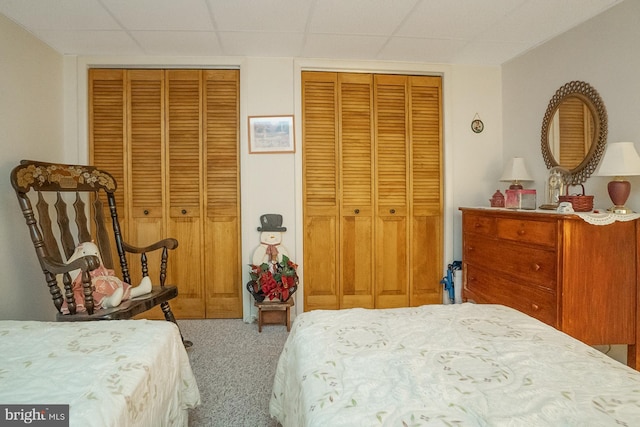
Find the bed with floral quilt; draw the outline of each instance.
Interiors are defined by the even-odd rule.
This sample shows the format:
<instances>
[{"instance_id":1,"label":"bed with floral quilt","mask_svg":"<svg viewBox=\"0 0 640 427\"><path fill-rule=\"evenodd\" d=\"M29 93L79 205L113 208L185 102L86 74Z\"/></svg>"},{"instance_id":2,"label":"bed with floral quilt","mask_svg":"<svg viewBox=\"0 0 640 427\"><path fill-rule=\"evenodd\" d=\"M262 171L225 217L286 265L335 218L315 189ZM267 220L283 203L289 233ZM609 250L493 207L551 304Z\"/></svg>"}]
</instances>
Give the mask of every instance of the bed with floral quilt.
<instances>
[{"instance_id":1,"label":"bed with floral quilt","mask_svg":"<svg viewBox=\"0 0 640 427\"><path fill-rule=\"evenodd\" d=\"M200 403L199 391L178 328L172 322L144 320L115 320L111 321L79 322L0 321L0 405L69 405L68 425L81 427L94 426L124 427L129 426L188 426L188 410L195 407Z\"/></svg>"},{"instance_id":2,"label":"bed with floral quilt","mask_svg":"<svg viewBox=\"0 0 640 427\"><path fill-rule=\"evenodd\" d=\"M284 427L327 426L640 426L640 373L585 344L524 314L503 306L465 303L456 305L430 305L421 307L377 310L357 309L309 311L297 316L278 363L270 405L270 412Z\"/></svg>"}]
</instances>

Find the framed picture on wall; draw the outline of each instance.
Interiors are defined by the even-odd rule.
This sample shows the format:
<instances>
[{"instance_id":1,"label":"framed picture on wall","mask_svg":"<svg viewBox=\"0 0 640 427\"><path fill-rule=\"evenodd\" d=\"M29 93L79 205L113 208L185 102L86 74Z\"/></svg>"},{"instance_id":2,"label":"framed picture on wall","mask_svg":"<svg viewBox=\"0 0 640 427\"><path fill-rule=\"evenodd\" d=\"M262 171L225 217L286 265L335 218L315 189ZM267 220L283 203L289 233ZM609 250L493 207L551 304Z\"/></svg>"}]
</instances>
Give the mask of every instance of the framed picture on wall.
<instances>
[{"instance_id":1,"label":"framed picture on wall","mask_svg":"<svg viewBox=\"0 0 640 427\"><path fill-rule=\"evenodd\" d=\"M249 132L249 153L257 154L260 153L291 153L295 152L294 121L294 115L284 115L282 116L251 116L248 118Z\"/></svg>"}]
</instances>

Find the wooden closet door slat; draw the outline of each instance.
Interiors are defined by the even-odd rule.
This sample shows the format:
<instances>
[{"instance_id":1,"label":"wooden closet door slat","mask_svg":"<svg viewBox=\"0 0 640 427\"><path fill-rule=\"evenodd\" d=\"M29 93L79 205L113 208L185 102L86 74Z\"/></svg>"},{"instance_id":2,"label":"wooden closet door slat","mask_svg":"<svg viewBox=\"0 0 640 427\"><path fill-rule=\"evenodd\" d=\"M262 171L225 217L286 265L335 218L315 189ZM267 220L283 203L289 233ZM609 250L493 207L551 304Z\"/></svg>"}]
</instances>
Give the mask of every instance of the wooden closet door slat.
<instances>
[{"instance_id":1,"label":"wooden closet door slat","mask_svg":"<svg viewBox=\"0 0 640 427\"><path fill-rule=\"evenodd\" d=\"M126 190L126 163L127 159L125 146L126 132L126 110L125 71L114 69L90 69L88 74L89 84L89 121L88 125L89 137L90 164L107 171L113 175L119 187L115 194L117 210L123 216L119 218L123 236L128 236L129 232L126 213L129 206L125 196ZM110 214L106 197L101 193L101 204L94 205L89 201L84 201L86 206L102 206L102 216L107 219L107 226L110 227ZM118 260L114 234L109 232L111 255L103 254L103 259ZM92 221L92 230L97 226ZM88 216L94 217L95 213ZM116 271L121 270L116 266Z\"/></svg>"},{"instance_id":2,"label":"wooden closet door slat","mask_svg":"<svg viewBox=\"0 0 640 427\"><path fill-rule=\"evenodd\" d=\"M325 72L306 72L302 73L303 192L304 262L304 311L320 308L339 309L339 254L338 238L339 234L338 153L338 82L337 73Z\"/></svg>"},{"instance_id":3,"label":"wooden closet door slat","mask_svg":"<svg viewBox=\"0 0 640 427\"><path fill-rule=\"evenodd\" d=\"M168 207L166 211L169 236L177 236L180 240L168 270L168 277L179 278L179 294L173 309L179 317L205 317L205 293L202 266L204 255L202 248L202 216L201 207L202 181L201 164L202 142L202 103L201 86L202 70L165 70L166 104L165 110L166 136L167 194Z\"/></svg>"},{"instance_id":4,"label":"wooden closet door slat","mask_svg":"<svg viewBox=\"0 0 640 427\"><path fill-rule=\"evenodd\" d=\"M161 218L163 203L163 159L164 119L163 115L164 103L164 78L162 70L128 70L127 79L129 98L128 119L128 144L130 148L131 198L134 218Z\"/></svg>"},{"instance_id":5,"label":"wooden closet door slat","mask_svg":"<svg viewBox=\"0 0 640 427\"><path fill-rule=\"evenodd\" d=\"M201 174L200 169L201 137L201 70L168 70L166 75L167 95L166 109L168 172L168 187L171 216L180 217L184 215L199 216Z\"/></svg>"},{"instance_id":6,"label":"wooden closet door slat","mask_svg":"<svg viewBox=\"0 0 640 427\"><path fill-rule=\"evenodd\" d=\"M206 307L207 317L224 318L236 318L242 316L243 293L241 268L246 268L246 263L241 262L240 239L240 226L239 135L239 70L208 70L204 72L204 114L205 190L206 204L204 225L205 247L204 245L206 288Z\"/></svg>"},{"instance_id":7,"label":"wooden closet door slat","mask_svg":"<svg viewBox=\"0 0 640 427\"><path fill-rule=\"evenodd\" d=\"M210 70L204 72L205 98L205 118L206 176L207 211L209 216L222 215L238 216L239 201L239 70Z\"/></svg>"},{"instance_id":8,"label":"wooden closet door slat","mask_svg":"<svg viewBox=\"0 0 640 427\"><path fill-rule=\"evenodd\" d=\"M376 308L404 307L409 305L409 276L408 272L409 252L408 220L409 210L408 194L409 190L408 97L408 76L386 75L376 75L374 91L376 170L375 188L376 194L376 218L375 299Z\"/></svg>"},{"instance_id":9,"label":"wooden closet door slat","mask_svg":"<svg viewBox=\"0 0 640 427\"><path fill-rule=\"evenodd\" d=\"M373 118L373 78L371 74L344 73L339 75L339 89L340 158L341 220L340 241L341 295L340 304L341 308L357 307L374 308L373 270L374 260L373 242L374 234L374 196L373 191L374 175Z\"/></svg>"},{"instance_id":10,"label":"wooden closet door slat","mask_svg":"<svg viewBox=\"0 0 640 427\"><path fill-rule=\"evenodd\" d=\"M163 114L164 104L164 78L162 70L126 70L127 110L127 139L125 145L129 153L127 169L130 173L126 188L121 189L130 204L128 212L129 232L126 238L133 245L142 246L155 242L165 237L166 230L163 218L163 186L164 169L162 165L163 159L164 120ZM130 259L131 277L132 285L137 285L142 277L142 273L138 256L134 259ZM149 254L149 264L152 268L149 272L150 277L159 277L160 254ZM171 277L168 283L175 283L175 278Z\"/></svg>"},{"instance_id":11,"label":"wooden closet door slat","mask_svg":"<svg viewBox=\"0 0 640 427\"><path fill-rule=\"evenodd\" d=\"M442 97L441 77L413 76L409 79L409 106L411 165L411 190L410 257L410 305L415 306L432 303L440 303L442 288L439 281L442 276L443 256L443 215L442 202L443 198L442 181Z\"/></svg>"}]
</instances>

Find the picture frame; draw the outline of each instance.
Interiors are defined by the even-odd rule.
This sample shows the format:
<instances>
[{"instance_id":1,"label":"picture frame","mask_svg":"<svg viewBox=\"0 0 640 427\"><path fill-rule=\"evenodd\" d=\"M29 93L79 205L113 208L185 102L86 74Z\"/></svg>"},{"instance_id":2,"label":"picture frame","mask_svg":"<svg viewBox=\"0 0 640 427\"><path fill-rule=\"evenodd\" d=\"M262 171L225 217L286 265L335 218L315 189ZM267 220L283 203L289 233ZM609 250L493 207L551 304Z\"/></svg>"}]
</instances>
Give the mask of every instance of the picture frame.
<instances>
[{"instance_id":1,"label":"picture frame","mask_svg":"<svg viewBox=\"0 0 640 427\"><path fill-rule=\"evenodd\" d=\"M248 116L249 138L249 154L295 153L294 115L276 115L274 116Z\"/></svg>"}]
</instances>

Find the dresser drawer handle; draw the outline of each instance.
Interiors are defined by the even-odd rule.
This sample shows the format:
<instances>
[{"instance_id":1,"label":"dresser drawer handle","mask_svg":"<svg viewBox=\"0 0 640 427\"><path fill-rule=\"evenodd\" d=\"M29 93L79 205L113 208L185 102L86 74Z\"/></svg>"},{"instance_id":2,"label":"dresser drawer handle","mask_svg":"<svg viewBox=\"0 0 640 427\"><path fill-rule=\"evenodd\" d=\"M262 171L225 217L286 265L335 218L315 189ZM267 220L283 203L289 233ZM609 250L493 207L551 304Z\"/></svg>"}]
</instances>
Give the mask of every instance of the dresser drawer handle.
<instances>
[{"instance_id":1,"label":"dresser drawer handle","mask_svg":"<svg viewBox=\"0 0 640 427\"><path fill-rule=\"evenodd\" d=\"M475 247L471 246L468 246L468 249L470 252L475 250Z\"/></svg>"},{"instance_id":2,"label":"dresser drawer handle","mask_svg":"<svg viewBox=\"0 0 640 427\"><path fill-rule=\"evenodd\" d=\"M532 270L534 271L538 271L542 268L541 267L539 264L535 263L533 264L532 265Z\"/></svg>"},{"instance_id":3,"label":"dresser drawer handle","mask_svg":"<svg viewBox=\"0 0 640 427\"><path fill-rule=\"evenodd\" d=\"M476 227L474 228L481 228L482 226L482 224L478 222L476 222L474 226Z\"/></svg>"},{"instance_id":4,"label":"dresser drawer handle","mask_svg":"<svg viewBox=\"0 0 640 427\"><path fill-rule=\"evenodd\" d=\"M526 233L524 229L519 229L517 232L518 235L521 236L522 236Z\"/></svg>"},{"instance_id":5,"label":"dresser drawer handle","mask_svg":"<svg viewBox=\"0 0 640 427\"><path fill-rule=\"evenodd\" d=\"M534 303L532 303L531 306L532 310L535 311L539 311L540 309L539 305L538 305Z\"/></svg>"}]
</instances>

